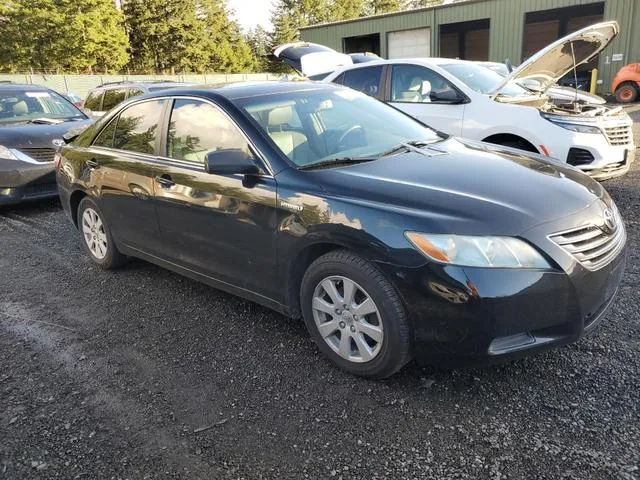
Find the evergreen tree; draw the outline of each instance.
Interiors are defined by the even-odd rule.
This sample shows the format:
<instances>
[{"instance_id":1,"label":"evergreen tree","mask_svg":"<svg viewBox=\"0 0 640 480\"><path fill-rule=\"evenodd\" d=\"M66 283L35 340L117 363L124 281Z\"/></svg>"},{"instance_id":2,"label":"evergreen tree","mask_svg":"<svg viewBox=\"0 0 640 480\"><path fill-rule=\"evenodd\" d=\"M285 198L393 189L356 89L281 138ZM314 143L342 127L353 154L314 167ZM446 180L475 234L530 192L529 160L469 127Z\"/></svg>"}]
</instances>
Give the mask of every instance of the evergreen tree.
<instances>
[{"instance_id":1,"label":"evergreen tree","mask_svg":"<svg viewBox=\"0 0 640 480\"><path fill-rule=\"evenodd\" d=\"M255 59L256 64L255 69L259 72L263 72L269 70L269 64L267 57L269 53L270 40L269 35L261 25L258 25L247 34L247 40L251 48L252 54Z\"/></svg>"},{"instance_id":2,"label":"evergreen tree","mask_svg":"<svg viewBox=\"0 0 640 480\"><path fill-rule=\"evenodd\" d=\"M225 0L126 0L124 7L132 53L131 69L137 72L204 72L208 71L225 72L244 72L253 70L255 62L249 45L241 33L237 24L229 18L229 13Z\"/></svg>"},{"instance_id":3,"label":"evergreen tree","mask_svg":"<svg viewBox=\"0 0 640 480\"><path fill-rule=\"evenodd\" d=\"M369 15L373 15L400 11L406 8L405 2L402 0L368 0L367 13Z\"/></svg>"},{"instance_id":4,"label":"evergreen tree","mask_svg":"<svg viewBox=\"0 0 640 480\"><path fill-rule=\"evenodd\" d=\"M32 69L51 72L60 71L118 71L127 61L127 40L123 27L123 17L116 8L112 0L13 0L9 2L0 2L0 61L6 70L12 71Z\"/></svg>"},{"instance_id":5,"label":"evergreen tree","mask_svg":"<svg viewBox=\"0 0 640 480\"><path fill-rule=\"evenodd\" d=\"M366 10L365 0L334 0L330 7L332 13L330 19L331 21L344 20L356 18L363 16Z\"/></svg>"}]
</instances>

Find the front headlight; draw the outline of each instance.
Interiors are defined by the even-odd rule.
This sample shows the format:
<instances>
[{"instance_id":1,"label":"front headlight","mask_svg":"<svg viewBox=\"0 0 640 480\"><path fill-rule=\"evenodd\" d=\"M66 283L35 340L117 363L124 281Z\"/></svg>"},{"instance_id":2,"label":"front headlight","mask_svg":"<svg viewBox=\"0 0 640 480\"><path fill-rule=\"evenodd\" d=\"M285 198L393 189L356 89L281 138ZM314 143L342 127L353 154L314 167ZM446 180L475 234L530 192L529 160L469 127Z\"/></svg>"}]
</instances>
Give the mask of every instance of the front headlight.
<instances>
[{"instance_id":1,"label":"front headlight","mask_svg":"<svg viewBox=\"0 0 640 480\"><path fill-rule=\"evenodd\" d=\"M18 160L18 159L14 152L10 149L2 145L0 145L0 158L8 159L13 160Z\"/></svg>"},{"instance_id":2,"label":"front headlight","mask_svg":"<svg viewBox=\"0 0 640 480\"><path fill-rule=\"evenodd\" d=\"M550 115L546 115L542 114L543 118L549 121L562 128L572 131L580 133L602 134L601 129L596 126L587 125L578 123L574 123L569 120L562 118L558 118L554 116Z\"/></svg>"},{"instance_id":3,"label":"front headlight","mask_svg":"<svg viewBox=\"0 0 640 480\"><path fill-rule=\"evenodd\" d=\"M406 236L413 246L429 259L443 263L461 266L498 268L552 268L541 254L529 244L517 238L501 236L469 236L442 234L430 234L411 232L406 232Z\"/></svg>"}]
</instances>

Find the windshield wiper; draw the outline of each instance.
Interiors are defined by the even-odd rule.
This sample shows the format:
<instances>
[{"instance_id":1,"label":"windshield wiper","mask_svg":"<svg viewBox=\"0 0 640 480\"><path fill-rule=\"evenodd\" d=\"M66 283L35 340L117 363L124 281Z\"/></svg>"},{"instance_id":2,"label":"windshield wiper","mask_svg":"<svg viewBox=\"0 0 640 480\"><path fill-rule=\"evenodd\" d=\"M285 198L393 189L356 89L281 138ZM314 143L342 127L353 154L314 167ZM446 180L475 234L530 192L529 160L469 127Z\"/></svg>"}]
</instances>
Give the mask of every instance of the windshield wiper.
<instances>
[{"instance_id":1,"label":"windshield wiper","mask_svg":"<svg viewBox=\"0 0 640 480\"><path fill-rule=\"evenodd\" d=\"M54 124L63 123L63 120L59 119L46 118L42 117L44 118L37 118L31 119L26 122L28 124Z\"/></svg>"},{"instance_id":2,"label":"windshield wiper","mask_svg":"<svg viewBox=\"0 0 640 480\"><path fill-rule=\"evenodd\" d=\"M341 157L332 159L320 161L315 163L299 166L297 170L308 170L318 168L323 168L356 164L361 163L377 160L380 157Z\"/></svg>"},{"instance_id":3,"label":"windshield wiper","mask_svg":"<svg viewBox=\"0 0 640 480\"><path fill-rule=\"evenodd\" d=\"M379 158L390 156L397 153L401 151L408 151L415 150L419 148L435 142L432 142L424 140L413 140L409 141L403 142L388 150L380 154Z\"/></svg>"}]
</instances>

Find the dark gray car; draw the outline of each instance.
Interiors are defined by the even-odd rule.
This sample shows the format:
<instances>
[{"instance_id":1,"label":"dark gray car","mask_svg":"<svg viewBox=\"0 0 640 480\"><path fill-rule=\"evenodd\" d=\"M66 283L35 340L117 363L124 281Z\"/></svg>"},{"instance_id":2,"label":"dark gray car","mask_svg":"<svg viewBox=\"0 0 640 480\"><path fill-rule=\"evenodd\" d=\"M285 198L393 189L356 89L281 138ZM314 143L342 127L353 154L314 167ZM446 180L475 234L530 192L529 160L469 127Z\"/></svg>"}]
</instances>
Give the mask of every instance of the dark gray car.
<instances>
[{"instance_id":1,"label":"dark gray car","mask_svg":"<svg viewBox=\"0 0 640 480\"><path fill-rule=\"evenodd\" d=\"M109 82L100 85L94 89L90 90L83 106L89 113L93 119L101 118L108 111L125 100L142 94L170 88L181 87L192 85L188 83L182 83L163 80L161 81L137 81L139 82L127 81Z\"/></svg>"},{"instance_id":2,"label":"dark gray car","mask_svg":"<svg viewBox=\"0 0 640 480\"><path fill-rule=\"evenodd\" d=\"M0 205L16 203L25 200L57 196L54 168L54 157L58 146L62 144L65 133L74 128L83 128L90 123L89 118L68 100L54 91L42 86L5 83L0 85Z\"/></svg>"}]
</instances>

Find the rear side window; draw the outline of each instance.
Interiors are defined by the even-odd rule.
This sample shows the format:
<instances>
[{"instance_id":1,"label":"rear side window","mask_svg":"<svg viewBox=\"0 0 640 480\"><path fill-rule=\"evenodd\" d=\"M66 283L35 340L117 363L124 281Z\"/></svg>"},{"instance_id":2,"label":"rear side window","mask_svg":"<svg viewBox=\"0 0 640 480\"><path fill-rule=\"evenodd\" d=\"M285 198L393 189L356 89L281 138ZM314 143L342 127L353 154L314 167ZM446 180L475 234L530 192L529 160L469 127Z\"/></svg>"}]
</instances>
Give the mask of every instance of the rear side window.
<instances>
[{"instance_id":1,"label":"rear side window","mask_svg":"<svg viewBox=\"0 0 640 480\"><path fill-rule=\"evenodd\" d=\"M117 119L114 119L105 127L95 139L92 145L101 147L112 148L113 146L114 135L116 128Z\"/></svg>"},{"instance_id":2,"label":"rear side window","mask_svg":"<svg viewBox=\"0 0 640 480\"><path fill-rule=\"evenodd\" d=\"M159 136L159 123L161 119L164 106L166 100L151 100L135 104L125 109L118 118L114 138L113 147L118 149L145 154L154 154L157 140Z\"/></svg>"},{"instance_id":3,"label":"rear side window","mask_svg":"<svg viewBox=\"0 0 640 480\"><path fill-rule=\"evenodd\" d=\"M142 89L136 88L130 88L128 92L128 98L134 97L140 95L144 93Z\"/></svg>"},{"instance_id":4,"label":"rear side window","mask_svg":"<svg viewBox=\"0 0 640 480\"><path fill-rule=\"evenodd\" d=\"M374 67L359 68L346 71L341 83L346 86L364 93L371 96L375 96L378 94L379 90L380 81L382 73L382 66L376 66Z\"/></svg>"},{"instance_id":5,"label":"rear side window","mask_svg":"<svg viewBox=\"0 0 640 480\"><path fill-rule=\"evenodd\" d=\"M117 105L121 102L125 100L127 89L113 89L105 91L103 102L103 111L107 111L111 109Z\"/></svg>"},{"instance_id":6,"label":"rear side window","mask_svg":"<svg viewBox=\"0 0 640 480\"><path fill-rule=\"evenodd\" d=\"M101 111L101 103L103 91L95 91L90 93L84 103L84 107L90 110L95 111Z\"/></svg>"},{"instance_id":7,"label":"rear side window","mask_svg":"<svg viewBox=\"0 0 640 480\"><path fill-rule=\"evenodd\" d=\"M222 149L241 149L250 155L248 143L240 131L219 109L208 103L197 100L185 99L175 100L171 115L167 143L168 157L203 164L207 153Z\"/></svg>"}]
</instances>

